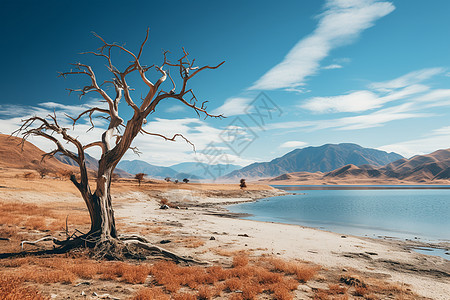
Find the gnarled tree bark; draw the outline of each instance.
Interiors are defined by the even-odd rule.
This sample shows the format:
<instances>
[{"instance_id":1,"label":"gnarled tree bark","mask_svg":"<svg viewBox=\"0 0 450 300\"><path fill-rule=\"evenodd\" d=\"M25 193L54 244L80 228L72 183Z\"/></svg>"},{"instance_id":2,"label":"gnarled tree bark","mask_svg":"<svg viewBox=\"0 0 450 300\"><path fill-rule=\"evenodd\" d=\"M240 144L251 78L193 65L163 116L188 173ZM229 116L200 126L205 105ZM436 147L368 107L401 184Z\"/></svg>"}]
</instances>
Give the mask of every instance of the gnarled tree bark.
<instances>
[{"instance_id":1,"label":"gnarled tree bark","mask_svg":"<svg viewBox=\"0 0 450 300\"><path fill-rule=\"evenodd\" d=\"M59 74L64 78L69 75L84 75L89 79L89 84L80 89L71 89L70 91L80 92L80 97L92 92L98 93L107 104L107 108L95 107L89 109L74 117L67 116L73 121L74 127L81 118L88 118L93 128L92 116L98 114L109 121L108 127L97 141L84 145L79 140L68 133L69 129L60 126L55 113L44 118L36 116L23 120L22 126L17 130L17 134L22 133L24 142L29 136L40 136L55 143L56 149L44 155L43 159L59 152L77 162L80 172L80 180L71 175L71 180L80 192L89 212L91 221L91 227L88 233L66 241L55 241L55 243L65 246L74 246L78 243L93 247L104 244L113 244L119 241L115 221L111 197L111 184L113 172L121 159L129 149L133 149L131 145L136 136L141 133L161 137L168 141L175 141L176 137L181 137L191 144L182 134L176 134L171 138L160 134L146 131L142 127L146 122L148 115L156 110L158 104L165 99L174 99L191 108L199 115L203 114L207 117L219 118L223 115L212 115L206 111L206 101L198 105L197 99L192 89L188 89L188 81L201 71L208 69L217 69L223 62L215 66L194 66L194 60L189 61L187 52L183 49L183 56L172 64L167 58L168 51L163 52L164 59L162 65L143 66L140 61L143 49L148 39L149 29L137 55L124 47L114 43L108 43L101 37L95 34L101 41L102 45L97 52L85 52L106 59L107 67L113 78L104 82L114 87L115 95L111 97L100 85L91 66L80 63L73 64L74 70ZM96 190L91 191L86 165L85 150L92 147L100 147L102 151L96 181ZM131 96L131 89L126 80L130 74L137 71L148 89L141 105L137 105ZM121 71L113 65L111 54L114 50L122 51L129 55L132 61L125 69ZM123 97L133 112L132 117L125 123L119 115L119 102ZM161 74L154 84L147 78L146 72L153 68ZM179 74L180 87L177 92L176 84L169 72L170 68L176 69ZM163 84L169 77L172 88L168 93L162 89ZM76 148L76 152L68 151L63 142L69 143Z\"/></svg>"}]
</instances>

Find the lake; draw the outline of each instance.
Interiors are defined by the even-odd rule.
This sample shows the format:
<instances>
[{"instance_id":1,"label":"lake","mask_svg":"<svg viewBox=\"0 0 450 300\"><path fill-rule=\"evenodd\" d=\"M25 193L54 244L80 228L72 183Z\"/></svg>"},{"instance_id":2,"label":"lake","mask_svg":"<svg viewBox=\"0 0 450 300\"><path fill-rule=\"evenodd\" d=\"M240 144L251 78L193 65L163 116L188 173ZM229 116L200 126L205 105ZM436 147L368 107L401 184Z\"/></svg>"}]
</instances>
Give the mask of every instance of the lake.
<instances>
[{"instance_id":1,"label":"lake","mask_svg":"<svg viewBox=\"0 0 450 300\"><path fill-rule=\"evenodd\" d=\"M391 237L403 239L417 239L428 242L450 241L450 186L273 186L280 189L284 189L293 194L263 199L256 202L238 204L227 207L231 212L251 214L245 219L303 225L344 234L373 237Z\"/></svg>"}]
</instances>

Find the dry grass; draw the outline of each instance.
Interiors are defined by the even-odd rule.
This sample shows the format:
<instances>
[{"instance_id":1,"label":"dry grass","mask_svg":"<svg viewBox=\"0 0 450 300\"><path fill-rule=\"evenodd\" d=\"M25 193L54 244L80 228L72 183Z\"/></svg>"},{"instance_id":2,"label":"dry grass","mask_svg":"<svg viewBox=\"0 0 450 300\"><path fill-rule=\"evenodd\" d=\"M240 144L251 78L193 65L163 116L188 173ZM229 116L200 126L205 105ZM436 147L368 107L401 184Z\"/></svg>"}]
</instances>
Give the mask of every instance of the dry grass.
<instances>
[{"instance_id":1,"label":"dry grass","mask_svg":"<svg viewBox=\"0 0 450 300\"><path fill-rule=\"evenodd\" d=\"M280 259L272 257L264 257L259 260L263 263L267 264L272 271L286 273L286 274L295 275L296 279L304 283L312 279L316 275L320 268L321 267L305 264L307 263L291 262Z\"/></svg>"},{"instance_id":2,"label":"dry grass","mask_svg":"<svg viewBox=\"0 0 450 300\"><path fill-rule=\"evenodd\" d=\"M0 299L34 299L45 299L36 290L23 288L23 283L34 284L50 284L59 283L72 285L81 280L103 280L122 284L147 285L134 295L134 299L212 299L219 297L226 299L277 299L288 300L294 298L294 293L305 278L299 279L298 273L307 267L318 271L317 267L294 261L285 261L273 257L251 258L239 253L233 260L232 266L226 268L219 266L206 267L196 266L183 266L167 261L161 261L151 264L146 263L138 264L123 262L99 262L82 256L74 257L67 255L48 257L26 257L0 260L0 278L12 278L16 280L9 286L2 280L0 292ZM414 299L415 295L404 285L384 282L368 278L363 278L355 274L338 276L331 278L324 272L325 282L329 283L327 289L317 289L312 297L316 299L349 299L349 297L362 297L366 299L382 299L388 297L400 299ZM24 296L3 296L16 293ZM34 296L28 298L27 293Z\"/></svg>"},{"instance_id":3,"label":"dry grass","mask_svg":"<svg viewBox=\"0 0 450 300\"><path fill-rule=\"evenodd\" d=\"M210 299L220 295L220 296L228 298L232 297L238 299L255 299L262 294L268 294L277 299L292 299L292 291L297 289L299 282L291 275L272 271L262 266L260 262L256 260L251 260L245 255L239 254L233 258L233 263L231 268L224 268L217 266L207 268L199 267L184 267L176 265L171 262L157 262L151 269L150 273L156 285L164 287L165 291L172 295L177 295L183 289L189 288L192 291L196 291L197 299ZM235 296L239 291L239 297Z\"/></svg>"},{"instance_id":4,"label":"dry grass","mask_svg":"<svg viewBox=\"0 0 450 300\"><path fill-rule=\"evenodd\" d=\"M60 230L64 229L67 215L57 212L49 207L39 206L32 204L16 202L15 203L5 202L0 202L0 223L3 227L8 226L14 228L22 226L27 228L25 229L46 231L51 230ZM79 225L83 225L90 224L90 219L87 212L79 211L70 211L70 215L68 219L69 223Z\"/></svg>"},{"instance_id":5,"label":"dry grass","mask_svg":"<svg viewBox=\"0 0 450 300\"><path fill-rule=\"evenodd\" d=\"M418 299L419 297L403 284L389 283L377 279L369 278L363 278L359 275L355 274L346 274L338 277L340 283L330 284L328 285L328 289L317 289L314 295L314 299L322 300L333 299L349 299L350 295L356 297L361 297L366 300L385 299L398 299L409 300Z\"/></svg>"},{"instance_id":6,"label":"dry grass","mask_svg":"<svg viewBox=\"0 0 450 300\"><path fill-rule=\"evenodd\" d=\"M205 241L197 237L186 237L188 238L184 238L174 241L175 243L179 243L183 244L184 247L189 248L197 248L202 246L205 245Z\"/></svg>"},{"instance_id":7,"label":"dry grass","mask_svg":"<svg viewBox=\"0 0 450 300\"><path fill-rule=\"evenodd\" d=\"M162 288L158 287L157 288L153 287L154 288L144 288L138 291L136 295L133 298L133 300L147 300L151 299L158 300L169 300L171 299L169 295L165 294Z\"/></svg>"},{"instance_id":8,"label":"dry grass","mask_svg":"<svg viewBox=\"0 0 450 300\"><path fill-rule=\"evenodd\" d=\"M23 281L17 278L11 277L2 277L0 280L0 299L5 300L45 300L50 298L44 297L39 291L34 288L30 287L26 287L23 285Z\"/></svg>"},{"instance_id":9,"label":"dry grass","mask_svg":"<svg viewBox=\"0 0 450 300\"><path fill-rule=\"evenodd\" d=\"M141 284L145 282L150 271L150 266L146 264L137 265L121 262L104 262L100 263L96 261L84 258L79 258L73 259L65 257L39 258L35 260L30 257L2 260L0 266L5 267L0 273L2 275L15 275L20 279L24 281L39 283L72 283L79 279L92 279L113 280L133 284Z\"/></svg>"}]
</instances>

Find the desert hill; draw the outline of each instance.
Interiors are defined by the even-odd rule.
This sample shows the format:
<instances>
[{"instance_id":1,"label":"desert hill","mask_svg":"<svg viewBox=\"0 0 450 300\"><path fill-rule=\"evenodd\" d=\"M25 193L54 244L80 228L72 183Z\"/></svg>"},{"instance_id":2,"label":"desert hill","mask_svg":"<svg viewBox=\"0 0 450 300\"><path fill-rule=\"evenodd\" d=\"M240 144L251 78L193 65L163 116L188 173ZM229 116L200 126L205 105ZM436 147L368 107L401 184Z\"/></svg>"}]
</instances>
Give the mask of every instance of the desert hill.
<instances>
[{"instance_id":1,"label":"desert hill","mask_svg":"<svg viewBox=\"0 0 450 300\"><path fill-rule=\"evenodd\" d=\"M319 147L309 147L294 150L284 155L269 162L258 163L254 163L239 170L234 171L224 176L223 179L232 179L245 178L249 179L273 177L287 173L298 172L328 172L349 164L358 165L363 165L382 166L402 158L401 154L389 153L377 149L365 148L355 144L349 143L342 143L340 144L326 144Z\"/></svg>"},{"instance_id":2,"label":"desert hill","mask_svg":"<svg viewBox=\"0 0 450 300\"><path fill-rule=\"evenodd\" d=\"M272 184L307 184L327 183L336 184L342 183L349 184L356 184L360 183L365 184L397 184L402 183L406 184L417 183L429 183L448 184L450 181L450 149L442 149L426 155L417 155L409 159L403 158L381 167L366 165L357 166L353 164L349 164L326 173L314 173L300 172L284 174L266 181Z\"/></svg>"},{"instance_id":3,"label":"desert hill","mask_svg":"<svg viewBox=\"0 0 450 300\"><path fill-rule=\"evenodd\" d=\"M17 137L12 137L8 135L0 134L0 166L8 168L37 170L40 168L45 168L55 172L64 170L71 171L75 171L74 167L69 166L52 157L47 158L42 162L42 156L45 152L26 140L22 147L20 144L22 139Z\"/></svg>"},{"instance_id":4,"label":"desert hill","mask_svg":"<svg viewBox=\"0 0 450 300\"><path fill-rule=\"evenodd\" d=\"M42 161L42 155L46 153L31 143L27 141L24 142L23 149L21 144L22 139L17 137L1 134L0 135L0 167L18 169L39 170L44 168L53 173L60 173L64 171L70 171L76 173L80 172L76 163L72 160L62 155L55 155L55 157L48 157ZM87 166L90 174L93 176L98 168L98 161L90 156L86 155ZM130 177L131 175L124 171L116 168L115 173L122 177Z\"/></svg>"}]
</instances>

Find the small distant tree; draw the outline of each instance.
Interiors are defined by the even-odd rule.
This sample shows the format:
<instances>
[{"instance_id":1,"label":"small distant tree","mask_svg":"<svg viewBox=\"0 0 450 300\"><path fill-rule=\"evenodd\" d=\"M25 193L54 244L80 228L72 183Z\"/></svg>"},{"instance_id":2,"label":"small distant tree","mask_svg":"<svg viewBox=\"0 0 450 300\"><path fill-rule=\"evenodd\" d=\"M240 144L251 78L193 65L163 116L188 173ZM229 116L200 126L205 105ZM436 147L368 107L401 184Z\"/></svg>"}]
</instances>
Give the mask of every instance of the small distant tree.
<instances>
[{"instance_id":1,"label":"small distant tree","mask_svg":"<svg viewBox=\"0 0 450 300\"><path fill-rule=\"evenodd\" d=\"M170 177L166 177L164 180L167 182L171 182L171 178Z\"/></svg>"},{"instance_id":2,"label":"small distant tree","mask_svg":"<svg viewBox=\"0 0 450 300\"><path fill-rule=\"evenodd\" d=\"M188 183L189 181L189 179L185 178L183 180L184 183Z\"/></svg>"},{"instance_id":3,"label":"small distant tree","mask_svg":"<svg viewBox=\"0 0 450 300\"><path fill-rule=\"evenodd\" d=\"M246 184L245 179L241 179L240 182L240 188L242 189L247 187Z\"/></svg>"},{"instance_id":4,"label":"small distant tree","mask_svg":"<svg viewBox=\"0 0 450 300\"><path fill-rule=\"evenodd\" d=\"M206 105L207 101L199 102L193 90L187 86L190 80L202 71L219 68L224 62L214 66L195 66L195 59L190 59L189 54L184 48L181 57L173 62L168 59L168 51L164 51L161 63L148 66L142 63L142 54L149 35L148 29L145 39L135 53L117 43L109 43L95 33L102 43L98 51L85 52L105 60L109 77L101 83L91 66L79 62L72 64L73 68L69 71L60 73L60 77L75 76L84 76L88 81L83 88L69 90L79 92L81 97L89 93L97 93L101 98L100 102L106 103L106 107L93 106L72 118L74 128L80 120L88 121L94 127L92 120L96 115L107 121L107 129L90 143L84 144L64 126L60 123L55 113L47 116L34 116L23 120L23 124L15 133L23 135L22 145L31 136L38 136L54 143L56 149L43 156L50 157L58 153L70 158L78 164L80 172L80 180L72 175L70 179L79 191L88 209L91 221L90 230L86 233L63 240L53 239L60 247L58 251L68 250L75 247L86 246L93 248L101 256L117 257L118 253L123 256L124 243L117 233L111 194L111 183L116 166L128 150L138 150L131 146L137 134L148 135L161 138L167 141L173 141L177 138L182 138L193 146L193 144L181 134L175 134L171 137L148 131L142 127L147 123L147 118L154 116L159 104L171 99L171 103L177 102L190 108L199 116L221 118L222 116L208 113ZM99 147L101 152L96 179L96 185L89 184L85 150L94 147ZM113 55L116 50L130 57L128 65L118 67L113 62ZM128 81L140 78L145 88L142 92L134 92ZM128 239L128 243L142 247L142 239ZM131 112L127 121L123 119L123 110L128 107ZM142 96L139 103L135 101L133 92ZM65 147L68 143L76 149L74 153ZM118 105L123 99L126 106ZM177 78L172 78L172 74L178 74ZM109 86L113 89L108 90L103 87Z\"/></svg>"},{"instance_id":5,"label":"small distant tree","mask_svg":"<svg viewBox=\"0 0 450 300\"><path fill-rule=\"evenodd\" d=\"M135 179L138 180L139 186L141 185L141 182L147 174L143 173L138 173L135 175Z\"/></svg>"},{"instance_id":6,"label":"small distant tree","mask_svg":"<svg viewBox=\"0 0 450 300\"><path fill-rule=\"evenodd\" d=\"M179 181L177 179L173 182L176 184L178 184Z\"/></svg>"}]
</instances>

